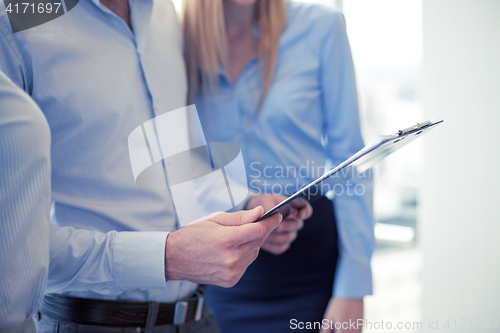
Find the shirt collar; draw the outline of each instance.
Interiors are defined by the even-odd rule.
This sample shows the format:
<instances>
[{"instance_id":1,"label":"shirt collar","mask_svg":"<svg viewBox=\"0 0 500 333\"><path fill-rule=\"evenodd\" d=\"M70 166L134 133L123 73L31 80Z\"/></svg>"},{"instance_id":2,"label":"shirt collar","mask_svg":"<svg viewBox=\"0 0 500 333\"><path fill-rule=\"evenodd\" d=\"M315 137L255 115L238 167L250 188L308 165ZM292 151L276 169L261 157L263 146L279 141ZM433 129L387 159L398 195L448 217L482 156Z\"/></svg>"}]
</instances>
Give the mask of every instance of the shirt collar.
<instances>
[{"instance_id":1,"label":"shirt collar","mask_svg":"<svg viewBox=\"0 0 500 333\"><path fill-rule=\"evenodd\" d=\"M227 75L227 74L222 65L220 64L219 63L217 75L218 75L220 79L221 77L225 79L229 82L232 82ZM258 24L256 23L252 25L252 33L255 38L259 39L260 37L260 28ZM242 71L246 69L249 64L254 62L259 60L257 59L259 58L255 58L251 60L250 60L248 64L242 69Z\"/></svg>"}]
</instances>

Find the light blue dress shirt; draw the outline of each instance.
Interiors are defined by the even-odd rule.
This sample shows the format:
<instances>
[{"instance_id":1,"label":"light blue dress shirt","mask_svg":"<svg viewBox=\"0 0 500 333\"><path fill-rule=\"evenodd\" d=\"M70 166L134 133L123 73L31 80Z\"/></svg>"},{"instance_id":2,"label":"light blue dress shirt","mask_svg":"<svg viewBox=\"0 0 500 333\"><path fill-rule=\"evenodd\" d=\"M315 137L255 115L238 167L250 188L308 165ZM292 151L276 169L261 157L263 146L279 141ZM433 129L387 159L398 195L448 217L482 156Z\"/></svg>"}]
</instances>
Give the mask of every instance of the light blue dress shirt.
<instances>
[{"instance_id":1,"label":"light blue dress shirt","mask_svg":"<svg viewBox=\"0 0 500 333\"><path fill-rule=\"evenodd\" d=\"M41 303L47 280L49 260L50 160L50 130L43 114L33 101L0 71L0 332L36 332L32 317Z\"/></svg>"},{"instance_id":2,"label":"light blue dress shirt","mask_svg":"<svg viewBox=\"0 0 500 333\"><path fill-rule=\"evenodd\" d=\"M250 191L290 195L296 190L322 174L325 169L317 169L328 162L337 165L363 147L358 116L358 104L352 60L343 14L319 5L288 2L287 7L287 24L280 40L276 69L273 80L258 116L254 119L260 95L262 78L257 59L251 60L240 73L236 82L232 82L221 69L220 74L220 85L215 94L209 94L205 102L201 91L195 100L207 141L231 141L240 145L244 158ZM328 184L335 193L334 201L340 245L340 254L336 274L333 294L338 297L357 298L372 293L370 261L374 245L372 210L372 182L368 174L362 175L345 174L341 177L330 179Z\"/></svg>"},{"instance_id":3,"label":"light blue dress shirt","mask_svg":"<svg viewBox=\"0 0 500 333\"><path fill-rule=\"evenodd\" d=\"M19 86L28 92L44 113L50 126L52 137L52 200L50 250L50 269L47 292L65 291L77 297L135 300L174 301L191 293L198 285L187 281L165 281L164 270L165 243L168 232L176 229L176 216L170 193L166 190L156 190L141 188L135 183L128 152L128 136L138 126L160 114L185 106L186 88L185 68L182 56L182 36L176 13L171 1L159 0L130 0L132 31L126 23L97 0L80 0L75 8L55 20L21 32L12 33L3 3L0 4L0 60L8 76Z\"/></svg>"}]
</instances>

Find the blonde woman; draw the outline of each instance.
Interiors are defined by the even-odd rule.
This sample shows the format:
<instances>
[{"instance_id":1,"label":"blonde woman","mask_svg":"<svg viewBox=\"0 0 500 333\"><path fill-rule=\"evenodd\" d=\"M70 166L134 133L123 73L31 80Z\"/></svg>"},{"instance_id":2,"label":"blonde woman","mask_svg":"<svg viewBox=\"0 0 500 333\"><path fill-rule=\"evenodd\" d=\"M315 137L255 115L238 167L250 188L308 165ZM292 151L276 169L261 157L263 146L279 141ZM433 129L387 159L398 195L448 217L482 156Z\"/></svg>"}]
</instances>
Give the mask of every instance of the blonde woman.
<instances>
[{"instance_id":1,"label":"blonde woman","mask_svg":"<svg viewBox=\"0 0 500 333\"><path fill-rule=\"evenodd\" d=\"M357 98L351 55L342 14L324 6L277 0L185 0L183 23L185 38L185 53L189 82L189 101L196 104L208 141L233 141L242 148L250 188L256 192L288 195L318 176L327 162L338 164L363 146L359 125ZM332 201L323 195L326 188L312 200L313 214L297 234L297 228L275 230L268 239L256 261L251 264L238 284L228 289L209 287L208 295L222 332L284 332L312 326L314 331L330 332L335 325L346 327L345 322L354 321L363 317L363 297L372 291L370 260L374 244L371 211L371 180L357 175L346 175L342 178L333 179L329 184L335 195ZM361 327L348 326L349 332L361 331Z\"/></svg>"}]
</instances>

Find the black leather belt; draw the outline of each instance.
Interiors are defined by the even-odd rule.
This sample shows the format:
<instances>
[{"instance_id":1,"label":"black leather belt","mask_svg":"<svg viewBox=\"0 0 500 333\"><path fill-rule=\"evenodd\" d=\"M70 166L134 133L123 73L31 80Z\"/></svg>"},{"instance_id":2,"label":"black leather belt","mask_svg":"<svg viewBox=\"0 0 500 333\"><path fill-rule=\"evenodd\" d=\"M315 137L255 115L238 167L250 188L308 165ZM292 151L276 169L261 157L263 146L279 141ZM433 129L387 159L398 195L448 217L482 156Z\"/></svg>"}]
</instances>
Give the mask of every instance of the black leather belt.
<instances>
[{"instance_id":1,"label":"black leather belt","mask_svg":"<svg viewBox=\"0 0 500 333\"><path fill-rule=\"evenodd\" d=\"M92 299L72 297L59 294L46 294L41 307L40 312L53 320L73 323L83 325L113 326L126 327L145 327L146 321L153 304L153 308L158 312L156 321L156 325L165 325L169 324L180 325L188 321L196 321L200 319L202 315L204 303L204 297L200 288L193 296L181 300L175 303L134 302L110 300Z\"/></svg>"}]
</instances>

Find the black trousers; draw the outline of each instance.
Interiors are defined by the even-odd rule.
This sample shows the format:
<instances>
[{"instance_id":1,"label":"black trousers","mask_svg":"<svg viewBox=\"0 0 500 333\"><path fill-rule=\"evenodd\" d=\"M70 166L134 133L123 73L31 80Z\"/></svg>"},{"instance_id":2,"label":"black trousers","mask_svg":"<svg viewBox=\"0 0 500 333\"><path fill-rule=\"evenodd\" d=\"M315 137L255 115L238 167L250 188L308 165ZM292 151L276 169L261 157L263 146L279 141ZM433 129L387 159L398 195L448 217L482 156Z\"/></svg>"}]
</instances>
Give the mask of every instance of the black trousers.
<instances>
[{"instance_id":1,"label":"black trousers","mask_svg":"<svg viewBox=\"0 0 500 333\"><path fill-rule=\"evenodd\" d=\"M313 204L313 216L305 222L303 229L299 231L297 238L286 252L280 255L274 255L262 250L256 260L250 265L240 281L232 288L227 289L213 286L209 286L207 290L208 301L215 313L215 317L222 333L258 333L296 332L291 327L290 320L295 319L299 322L320 322L323 318L328 302L331 297L336 265L338 256L338 238L332 202L327 197L322 197ZM313 332L319 330L309 330Z\"/></svg>"}]
</instances>

